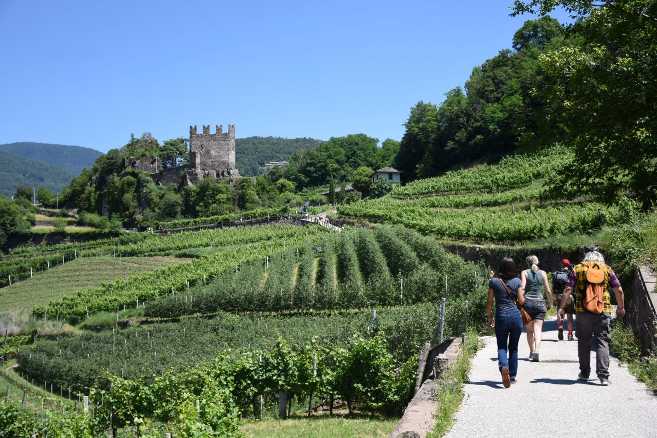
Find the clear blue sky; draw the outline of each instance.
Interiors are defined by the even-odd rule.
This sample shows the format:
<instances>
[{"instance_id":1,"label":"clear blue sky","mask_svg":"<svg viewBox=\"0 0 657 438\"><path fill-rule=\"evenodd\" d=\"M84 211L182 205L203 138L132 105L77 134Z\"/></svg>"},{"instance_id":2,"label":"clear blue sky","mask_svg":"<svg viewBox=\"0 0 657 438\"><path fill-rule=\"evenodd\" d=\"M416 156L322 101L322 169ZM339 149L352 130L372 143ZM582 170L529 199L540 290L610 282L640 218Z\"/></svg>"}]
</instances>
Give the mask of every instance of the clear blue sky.
<instances>
[{"instance_id":1,"label":"clear blue sky","mask_svg":"<svg viewBox=\"0 0 657 438\"><path fill-rule=\"evenodd\" d=\"M401 138L410 107L420 100L439 102L450 88L464 84L473 67L511 45L512 35L527 17L509 17L510 0L321 1L317 0L239 1L63 1L0 0L0 143L29 140L94 147L102 151L125 144L131 133L151 132L158 140L187 135L189 124L237 123L237 137L256 135L326 138L360 132L379 138Z\"/></svg>"}]
</instances>

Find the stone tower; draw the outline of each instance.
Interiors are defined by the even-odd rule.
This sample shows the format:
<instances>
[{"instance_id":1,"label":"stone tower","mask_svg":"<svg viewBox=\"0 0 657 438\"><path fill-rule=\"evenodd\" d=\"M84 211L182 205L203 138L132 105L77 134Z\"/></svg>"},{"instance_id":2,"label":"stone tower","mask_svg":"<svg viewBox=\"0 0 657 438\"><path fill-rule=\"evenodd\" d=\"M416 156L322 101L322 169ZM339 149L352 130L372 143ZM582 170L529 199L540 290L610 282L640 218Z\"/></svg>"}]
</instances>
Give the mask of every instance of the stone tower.
<instances>
[{"instance_id":1,"label":"stone tower","mask_svg":"<svg viewBox=\"0 0 657 438\"><path fill-rule=\"evenodd\" d=\"M206 176L210 176L218 178L232 177L238 177L239 174L235 166L235 124L229 124L227 132L224 133L222 125L216 126L215 133L210 133L210 125L203 125L201 134L199 134L196 126L190 126L190 137L189 142L190 146L191 170L194 178L201 178Z\"/></svg>"}]
</instances>

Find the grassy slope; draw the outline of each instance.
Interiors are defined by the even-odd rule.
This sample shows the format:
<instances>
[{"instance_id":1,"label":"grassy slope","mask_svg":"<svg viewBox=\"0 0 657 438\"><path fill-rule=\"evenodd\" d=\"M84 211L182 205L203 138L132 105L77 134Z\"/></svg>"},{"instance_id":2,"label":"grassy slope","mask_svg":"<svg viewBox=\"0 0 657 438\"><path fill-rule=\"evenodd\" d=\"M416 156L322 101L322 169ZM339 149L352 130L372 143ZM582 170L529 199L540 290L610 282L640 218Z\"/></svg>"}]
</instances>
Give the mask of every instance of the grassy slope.
<instances>
[{"instance_id":1,"label":"grassy slope","mask_svg":"<svg viewBox=\"0 0 657 438\"><path fill-rule=\"evenodd\" d=\"M287 420L267 420L247 422L240 429L247 437L260 438L296 437L321 438L352 437L386 437L394 428L399 419L383 419L372 417L340 417L317 416L308 418L294 417Z\"/></svg>"},{"instance_id":2,"label":"grassy slope","mask_svg":"<svg viewBox=\"0 0 657 438\"><path fill-rule=\"evenodd\" d=\"M169 265L181 263L186 260L169 257L126 257L122 258L104 257L92 257L90 258L81 258L57 267L45 272L35 274L34 278L26 280L5 288L0 289L0 307L3 311L28 310L34 305L46 304L51 301L74 293L80 289L97 286L104 282L115 280L129 274L153 270Z\"/></svg>"}]
</instances>

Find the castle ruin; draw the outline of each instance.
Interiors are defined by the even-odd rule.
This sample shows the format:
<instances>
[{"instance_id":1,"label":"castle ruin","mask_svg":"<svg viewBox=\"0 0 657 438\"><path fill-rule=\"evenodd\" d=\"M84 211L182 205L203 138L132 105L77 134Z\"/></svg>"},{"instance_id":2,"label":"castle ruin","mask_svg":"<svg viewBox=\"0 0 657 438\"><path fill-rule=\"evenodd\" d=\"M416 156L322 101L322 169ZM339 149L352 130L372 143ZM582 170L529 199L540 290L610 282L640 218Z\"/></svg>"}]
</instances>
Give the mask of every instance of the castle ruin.
<instances>
[{"instance_id":1,"label":"castle ruin","mask_svg":"<svg viewBox=\"0 0 657 438\"><path fill-rule=\"evenodd\" d=\"M234 178L239 177L239 173L235 166L235 124L229 124L227 132L223 132L222 125L215 126L215 133L210 133L210 125L202 125L202 133L198 133L197 126L190 126L189 142L190 150L190 167L187 173L192 181L198 180L204 177L223 178Z\"/></svg>"},{"instance_id":2,"label":"castle ruin","mask_svg":"<svg viewBox=\"0 0 657 438\"><path fill-rule=\"evenodd\" d=\"M128 166L149 173L156 182L163 184L175 184L190 185L207 177L232 181L240 177L238 170L235 166L236 158L235 135L235 124L228 124L228 130L224 133L222 125L216 125L214 134L210 132L210 125L202 125L202 132L198 133L197 125L190 126L189 135L188 165L163 168L159 160L155 158L130 159Z\"/></svg>"}]
</instances>

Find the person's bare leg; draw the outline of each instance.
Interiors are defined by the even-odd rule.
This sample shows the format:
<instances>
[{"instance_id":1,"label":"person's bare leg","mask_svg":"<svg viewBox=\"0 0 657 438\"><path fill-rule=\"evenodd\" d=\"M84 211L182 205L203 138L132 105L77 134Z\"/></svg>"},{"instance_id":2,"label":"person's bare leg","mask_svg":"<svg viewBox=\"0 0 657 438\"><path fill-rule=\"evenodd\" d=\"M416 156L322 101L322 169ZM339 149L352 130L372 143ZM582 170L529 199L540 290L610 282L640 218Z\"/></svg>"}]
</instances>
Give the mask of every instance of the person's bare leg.
<instances>
[{"instance_id":1,"label":"person's bare leg","mask_svg":"<svg viewBox=\"0 0 657 438\"><path fill-rule=\"evenodd\" d=\"M558 310L558 303L557 305L556 323L557 327L558 335L558 340L563 340L563 328L564 322L562 317L559 311Z\"/></svg>"},{"instance_id":2,"label":"person's bare leg","mask_svg":"<svg viewBox=\"0 0 657 438\"><path fill-rule=\"evenodd\" d=\"M542 320L537 319L532 322L534 326L533 329L534 348L534 352L537 354L539 353L542 339L542 332L543 320Z\"/></svg>"},{"instance_id":3,"label":"person's bare leg","mask_svg":"<svg viewBox=\"0 0 657 438\"><path fill-rule=\"evenodd\" d=\"M530 356L533 355L534 351L534 340L533 325L533 321L531 321L526 325L527 335L527 339L530 351Z\"/></svg>"},{"instance_id":4,"label":"person's bare leg","mask_svg":"<svg viewBox=\"0 0 657 438\"><path fill-rule=\"evenodd\" d=\"M572 313L568 313L570 314L567 314L568 326L568 332L569 340L572 339L574 327L574 316Z\"/></svg>"}]
</instances>

